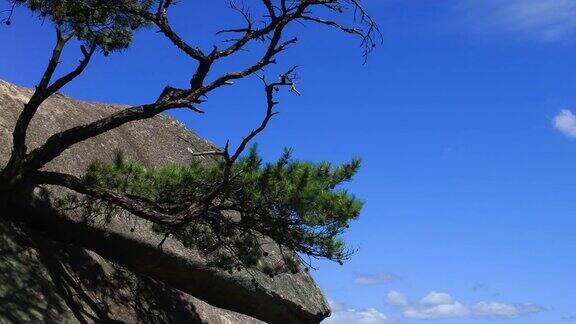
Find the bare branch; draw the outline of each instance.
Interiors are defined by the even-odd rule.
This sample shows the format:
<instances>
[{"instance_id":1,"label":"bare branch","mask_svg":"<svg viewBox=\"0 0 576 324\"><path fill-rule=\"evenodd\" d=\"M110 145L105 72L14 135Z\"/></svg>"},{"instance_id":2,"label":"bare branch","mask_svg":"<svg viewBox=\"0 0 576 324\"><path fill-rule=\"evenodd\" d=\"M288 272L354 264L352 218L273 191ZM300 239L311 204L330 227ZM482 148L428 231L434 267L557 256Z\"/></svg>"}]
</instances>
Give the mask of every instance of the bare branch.
<instances>
[{"instance_id":1,"label":"bare branch","mask_svg":"<svg viewBox=\"0 0 576 324\"><path fill-rule=\"evenodd\" d=\"M150 104L126 109L88 125L76 127L53 136L41 147L31 153L28 160L30 168L34 169L42 166L72 145L120 126L128 122L148 118L172 108L185 107L201 112L194 106L198 102L198 98L221 86L228 85L234 80L246 77L275 62L274 57L297 41L295 37L281 43L282 34L286 25L292 21L302 18L308 7L317 4L326 5L336 2L327 0L303 1L296 6L288 7L282 2L282 16L272 19L270 24L259 30L247 32L245 36L223 51L217 51L215 47L211 54L207 56L187 44L171 29L166 18L164 9L157 15L127 7L128 12L139 15L155 23L172 42L186 53L199 61L199 65L191 81L191 88L187 90L181 90L167 87L168 91L164 91L157 102ZM267 49L257 62L239 71L226 73L205 86L203 83L214 61L220 58L233 54L251 40L264 36L271 32ZM367 20L363 11L362 20ZM299 93L294 87L294 93ZM167 1L164 5L169 5Z\"/></svg>"},{"instance_id":2,"label":"bare branch","mask_svg":"<svg viewBox=\"0 0 576 324\"><path fill-rule=\"evenodd\" d=\"M271 0L262 0L262 1L266 7L266 8L271 19L276 19L276 14L274 8L274 7Z\"/></svg>"},{"instance_id":3,"label":"bare branch","mask_svg":"<svg viewBox=\"0 0 576 324\"><path fill-rule=\"evenodd\" d=\"M245 29L246 29L245 35L239 39L227 48L221 51L216 52L213 58L217 59L231 55L240 50L248 43L253 40L260 39L271 33L276 34L278 31L281 34L286 25L300 17L311 4L304 0L296 9L284 12L281 16L276 17L275 15L271 17L271 22L261 29L253 30L250 23ZM274 35L270 38L274 39Z\"/></svg>"},{"instance_id":4,"label":"bare branch","mask_svg":"<svg viewBox=\"0 0 576 324\"><path fill-rule=\"evenodd\" d=\"M245 150L250 141L263 131L267 126L272 117L279 113L274 111L274 107L279 103L274 100L274 92L281 86L287 86L294 87L292 78L297 67L295 66L287 71L287 72L280 75L279 81L268 84L264 77L260 77L260 78L264 84L264 88L266 96L266 110L265 115L258 128L252 130L241 142L233 154L229 159L229 164L233 164Z\"/></svg>"},{"instance_id":5,"label":"bare branch","mask_svg":"<svg viewBox=\"0 0 576 324\"><path fill-rule=\"evenodd\" d=\"M53 82L46 90L45 96L46 98L57 92L67 84L80 75L88 65L91 58L96 48L96 44L92 43L89 49L86 49L82 44L81 50L84 57L80 61L77 67L72 71Z\"/></svg>"},{"instance_id":6,"label":"bare branch","mask_svg":"<svg viewBox=\"0 0 576 324\"><path fill-rule=\"evenodd\" d=\"M13 166L14 164L18 164L26 152L26 145L25 147L27 129L31 121L42 102L53 93L54 88L49 88L50 81L58 65L63 48L73 35L72 33L68 35L64 36L58 26L56 29L56 43L53 49L52 55L39 83L30 99L25 105L16 123L13 133L13 145L11 157L8 166Z\"/></svg>"},{"instance_id":7,"label":"bare branch","mask_svg":"<svg viewBox=\"0 0 576 324\"><path fill-rule=\"evenodd\" d=\"M221 151L218 151L214 150L216 151L212 151L198 152L192 153L192 156L198 157L207 156L224 156L225 154L225 153Z\"/></svg>"},{"instance_id":8,"label":"bare branch","mask_svg":"<svg viewBox=\"0 0 576 324\"><path fill-rule=\"evenodd\" d=\"M273 57L284 50L290 45L296 42L296 37L280 44L280 41L285 24L281 24L274 32L266 51L258 62L241 71L225 74L206 86L202 86L201 83L209 71L212 61L207 59L200 64L196 73L192 80L192 88L188 90L180 90L167 87L158 100L152 104L129 108L87 125L79 126L51 136L44 145L31 152L27 161L27 168L38 169L56 157L70 146L120 126L128 122L149 118L172 108L185 107L197 110L193 104L197 102L199 97L219 87L229 84L233 80L243 78L252 74L274 62Z\"/></svg>"},{"instance_id":9,"label":"bare branch","mask_svg":"<svg viewBox=\"0 0 576 324\"><path fill-rule=\"evenodd\" d=\"M128 13L134 14L143 18L150 22L154 23L167 38L177 47L189 56L201 62L206 60L206 55L198 48L194 48L182 39L171 27L167 17L166 12L172 1L167 0L165 1L160 1L157 14L153 14L147 11L140 10L129 6L122 6L121 8Z\"/></svg>"},{"instance_id":10,"label":"bare branch","mask_svg":"<svg viewBox=\"0 0 576 324\"><path fill-rule=\"evenodd\" d=\"M323 19L311 16L307 16L305 15L301 17L301 19L311 21L322 24L337 28L347 33L354 34L358 35L362 37L365 37L363 33L362 34L362 29L346 27L334 21L328 20Z\"/></svg>"},{"instance_id":11,"label":"bare branch","mask_svg":"<svg viewBox=\"0 0 576 324\"><path fill-rule=\"evenodd\" d=\"M127 108L96 121L85 125L77 126L53 135L41 146L30 152L26 159L24 168L28 171L39 169L62 153L71 146L87 139L104 133L132 121L140 120L150 118L169 109L178 107L161 101L151 104Z\"/></svg>"}]
</instances>

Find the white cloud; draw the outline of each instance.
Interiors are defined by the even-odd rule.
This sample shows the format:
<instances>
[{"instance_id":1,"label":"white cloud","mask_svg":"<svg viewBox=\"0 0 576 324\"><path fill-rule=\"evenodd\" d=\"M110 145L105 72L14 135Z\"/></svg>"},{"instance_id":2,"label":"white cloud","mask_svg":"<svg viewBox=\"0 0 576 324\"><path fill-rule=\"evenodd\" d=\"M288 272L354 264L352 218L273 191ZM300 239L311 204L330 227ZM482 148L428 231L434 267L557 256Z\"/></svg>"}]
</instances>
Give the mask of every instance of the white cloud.
<instances>
[{"instance_id":1,"label":"white cloud","mask_svg":"<svg viewBox=\"0 0 576 324\"><path fill-rule=\"evenodd\" d=\"M426 305L436 305L446 304L450 304L454 303L452 298L449 294L441 292L432 291L429 293L424 297L420 300L420 303Z\"/></svg>"},{"instance_id":2,"label":"white cloud","mask_svg":"<svg viewBox=\"0 0 576 324\"><path fill-rule=\"evenodd\" d=\"M510 317L508 318L516 317L520 315L520 311L517 307L507 304L496 302L487 302L483 301L478 303L472 307L472 310L475 315L482 316L493 316Z\"/></svg>"},{"instance_id":3,"label":"white cloud","mask_svg":"<svg viewBox=\"0 0 576 324\"><path fill-rule=\"evenodd\" d=\"M355 281L356 284L367 285L384 284L392 282L397 279L397 276L393 274L389 273L381 273L379 274L356 274Z\"/></svg>"},{"instance_id":4,"label":"white cloud","mask_svg":"<svg viewBox=\"0 0 576 324\"><path fill-rule=\"evenodd\" d=\"M329 324L379 324L392 323L385 315L374 309L359 310L353 309L346 309L346 310L335 312L327 319L322 323Z\"/></svg>"},{"instance_id":5,"label":"white cloud","mask_svg":"<svg viewBox=\"0 0 576 324\"><path fill-rule=\"evenodd\" d=\"M444 304L422 307L410 307L404 310L403 316L410 319L421 319L425 320L432 319L447 318L462 317L470 315L470 310L464 305L458 302L453 302L455 303Z\"/></svg>"},{"instance_id":6,"label":"white cloud","mask_svg":"<svg viewBox=\"0 0 576 324\"><path fill-rule=\"evenodd\" d=\"M474 28L485 32L514 34L522 38L530 39L547 42L552 42L564 40L576 34L576 22L573 18L576 14L576 0L487 0L479 1L470 0L459 3L460 14L466 16Z\"/></svg>"},{"instance_id":7,"label":"white cloud","mask_svg":"<svg viewBox=\"0 0 576 324\"><path fill-rule=\"evenodd\" d=\"M427 320L468 317L497 318L515 318L520 316L543 311L541 306L533 304L520 304L516 305L492 301L481 301L472 305L467 305L461 302L454 300L449 294L442 292L432 291L425 296L417 303L408 303L406 297L402 294L394 291L394 296L402 296L405 303L391 304L402 310L403 317L408 319L423 320ZM392 292L387 295L388 300Z\"/></svg>"},{"instance_id":8,"label":"white cloud","mask_svg":"<svg viewBox=\"0 0 576 324\"><path fill-rule=\"evenodd\" d=\"M562 109L553 119L553 123L554 127L565 135L572 138L576 138L576 116L571 111L567 109Z\"/></svg>"},{"instance_id":9,"label":"white cloud","mask_svg":"<svg viewBox=\"0 0 576 324\"><path fill-rule=\"evenodd\" d=\"M524 314L537 313L547 310L545 308L540 305L535 304L531 303L526 303L528 304L520 304L515 307L518 307L520 311L520 314Z\"/></svg>"},{"instance_id":10,"label":"white cloud","mask_svg":"<svg viewBox=\"0 0 576 324\"><path fill-rule=\"evenodd\" d=\"M375 309L371 308L360 310L348 307L344 304L329 299L329 303L332 310L332 315L321 323L326 324L389 324L394 322L387 317L387 316Z\"/></svg>"},{"instance_id":11,"label":"white cloud","mask_svg":"<svg viewBox=\"0 0 576 324\"><path fill-rule=\"evenodd\" d=\"M393 291L389 291L385 299L387 304L394 306L406 306L408 305L408 301L405 295L399 292L392 290Z\"/></svg>"}]
</instances>

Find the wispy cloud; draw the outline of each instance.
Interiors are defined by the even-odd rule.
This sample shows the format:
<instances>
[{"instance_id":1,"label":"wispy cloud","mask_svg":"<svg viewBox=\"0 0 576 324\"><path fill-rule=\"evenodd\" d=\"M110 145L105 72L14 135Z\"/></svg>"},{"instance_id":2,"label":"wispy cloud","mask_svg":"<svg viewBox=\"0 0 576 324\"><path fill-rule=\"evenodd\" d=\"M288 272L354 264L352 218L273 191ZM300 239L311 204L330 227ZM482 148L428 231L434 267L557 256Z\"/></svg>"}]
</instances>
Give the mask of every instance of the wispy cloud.
<instances>
[{"instance_id":1,"label":"wispy cloud","mask_svg":"<svg viewBox=\"0 0 576 324\"><path fill-rule=\"evenodd\" d=\"M406 296L403 294L394 290L393 290L389 292L388 293L385 300L387 304L394 306L399 306L403 307L408 305L408 301Z\"/></svg>"},{"instance_id":2,"label":"wispy cloud","mask_svg":"<svg viewBox=\"0 0 576 324\"><path fill-rule=\"evenodd\" d=\"M394 291L390 291L387 297L391 294L395 296L399 295L404 298L404 303L390 304L399 308L402 312L403 317L407 319L420 320L428 320L471 317L477 317L499 319L505 319L516 318L524 315L536 313L543 311L541 306L534 304L510 304L493 301L482 301L469 305L455 300L449 293L432 291L423 297L417 302L408 302L406 297L402 294Z\"/></svg>"},{"instance_id":3,"label":"wispy cloud","mask_svg":"<svg viewBox=\"0 0 576 324\"><path fill-rule=\"evenodd\" d=\"M538 313L544 310L541 306L534 304L520 304L514 305L497 302L487 302L483 301L476 304L471 308L472 313L477 316L501 317L508 318L513 318L518 317L522 315L529 314Z\"/></svg>"},{"instance_id":4,"label":"wispy cloud","mask_svg":"<svg viewBox=\"0 0 576 324\"><path fill-rule=\"evenodd\" d=\"M513 34L520 38L548 42L562 41L576 34L576 20L572 17L576 16L576 0L487 0L479 1L469 0L460 3L458 13L466 19L473 29L483 32Z\"/></svg>"},{"instance_id":5,"label":"wispy cloud","mask_svg":"<svg viewBox=\"0 0 576 324\"><path fill-rule=\"evenodd\" d=\"M390 324L394 322L381 312L373 308L363 309L357 309L351 308L342 303L337 302L333 300L329 300L332 311L332 315L321 323L326 324Z\"/></svg>"},{"instance_id":6,"label":"wispy cloud","mask_svg":"<svg viewBox=\"0 0 576 324\"><path fill-rule=\"evenodd\" d=\"M464 317L470 315L470 310L464 305L459 302L454 302L449 304L429 305L428 306L414 305L407 308L403 311L403 316L406 318L412 319L429 320L434 319L447 318Z\"/></svg>"},{"instance_id":7,"label":"wispy cloud","mask_svg":"<svg viewBox=\"0 0 576 324\"><path fill-rule=\"evenodd\" d=\"M567 109L562 109L553 119L553 124L556 129L565 135L572 138L576 138L576 116L571 111Z\"/></svg>"},{"instance_id":8,"label":"wispy cloud","mask_svg":"<svg viewBox=\"0 0 576 324\"><path fill-rule=\"evenodd\" d=\"M565 323L576 323L576 315L569 315L561 317L560 322Z\"/></svg>"},{"instance_id":9,"label":"wispy cloud","mask_svg":"<svg viewBox=\"0 0 576 324\"><path fill-rule=\"evenodd\" d=\"M450 304L454 303L454 302L452 298L449 294L441 292L432 291L429 293L420 300L421 305L435 305Z\"/></svg>"},{"instance_id":10,"label":"wispy cloud","mask_svg":"<svg viewBox=\"0 0 576 324\"><path fill-rule=\"evenodd\" d=\"M390 273L379 273L377 274L356 274L355 277L355 282L356 284L367 285L386 284L394 281L399 278L394 274Z\"/></svg>"}]
</instances>

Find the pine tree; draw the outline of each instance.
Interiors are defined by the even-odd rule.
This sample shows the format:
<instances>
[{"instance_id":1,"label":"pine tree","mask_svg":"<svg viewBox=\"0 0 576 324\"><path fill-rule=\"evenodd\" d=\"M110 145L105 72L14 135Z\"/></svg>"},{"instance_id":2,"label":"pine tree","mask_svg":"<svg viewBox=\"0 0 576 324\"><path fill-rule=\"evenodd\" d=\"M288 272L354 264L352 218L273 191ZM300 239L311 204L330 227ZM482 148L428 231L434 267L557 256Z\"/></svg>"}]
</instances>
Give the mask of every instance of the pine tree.
<instances>
[{"instance_id":1,"label":"pine tree","mask_svg":"<svg viewBox=\"0 0 576 324\"><path fill-rule=\"evenodd\" d=\"M299 40L295 35L288 37L287 27L297 22L328 26L360 38L365 58L380 36L377 26L356 0L264 0L258 3L266 13L258 21L247 8L230 1L230 8L240 13L247 23L243 28L225 28L217 33L232 35L229 42L216 45L206 51L183 39L170 25L169 12L178 9L177 2L169 0L9 0L10 9L3 21L13 29L12 11L27 8L43 20L50 20L56 31L56 43L48 64L31 97L24 107L13 132L12 154L7 165L0 173L0 199L4 206L19 204L21 198L43 184L61 186L84 195L92 207L126 211L154 223L156 231L176 236L186 244L198 246L207 251L218 251L219 257L214 263L231 271L240 267L254 267L265 253L259 242L262 237L268 237L287 250L284 267L293 272L299 271L297 258L302 255L333 260L341 263L351 255L339 236L360 213L362 202L339 186L353 177L360 165L358 158L337 167L325 162L294 161L289 149L274 163L264 163L254 147L245 152L251 141L267 127L269 121L275 114L275 93L283 88L299 95L296 85L296 67L290 68L276 78L265 78L266 68L275 63L278 56ZM119 152L112 164L93 163L83 178L61 173L45 171L43 167L73 145L107 132L132 121L145 120L174 108L187 108L196 113L202 113L201 107L208 94L249 76L258 76L262 81L266 100L265 115L259 126L250 132L233 151L228 145L219 150L197 153L202 156L215 156L219 162L211 168L197 164L146 169L136 161L128 161ZM120 52L132 44L135 31L144 28L155 28L188 58L196 62L196 70L190 77L190 87L184 88L166 86L155 101L127 108L89 124L72 128L53 135L37 148L29 150L25 144L29 124L43 102L84 72L94 55ZM244 68L209 77L213 65L221 60L235 56L251 44L261 44L264 52ZM83 57L76 68L55 79L63 48L74 38L80 41ZM357 26L348 27L332 19L349 9L355 12ZM325 17L320 16L326 8L330 13ZM268 269L273 276L276 269Z\"/></svg>"}]
</instances>

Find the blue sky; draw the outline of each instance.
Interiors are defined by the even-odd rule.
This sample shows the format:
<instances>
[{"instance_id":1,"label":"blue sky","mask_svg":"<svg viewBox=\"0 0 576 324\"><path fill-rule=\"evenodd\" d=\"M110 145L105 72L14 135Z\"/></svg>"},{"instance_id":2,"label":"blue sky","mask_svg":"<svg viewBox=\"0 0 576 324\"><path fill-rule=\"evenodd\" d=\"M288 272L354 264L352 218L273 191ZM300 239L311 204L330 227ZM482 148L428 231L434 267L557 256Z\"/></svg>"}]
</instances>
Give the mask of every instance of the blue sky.
<instances>
[{"instance_id":1,"label":"blue sky","mask_svg":"<svg viewBox=\"0 0 576 324\"><path fill-rule=\"evenodd\" d=\"M265 158L278 158L284 146L294 147L297 158L343 162L356 155L364 159L363 169L348 187L367 202L361 218L352 225L345 239L360 251L344 266L319 261L314 276L334 306L334 316L327 323L576 323L576 198L576 118L570 109L576 106L576 0L436 1L364 0L365 5L379 23L385 39L364 65L355 39L324 28L298 26L293 32L300 34L300 43L288 51L267 75L271 76L294 64L300 65L299 89L303 96L281 95L280 114L257 140ZM64 90L65 94L92 101L138 104L155 98L164 85L185 86L195 65L151 30L139 33L133 46L124 53L97 57L83 76ZM195 131L221 145L229 138L233 143L260 121L264 100L258 79L252 78L213 94L203 108L207 113L201 116L178 111L172 113ZM12 26L0 28L0 78L25 86L34 86L45 64L53 41L53 31L21 9L15 13ZM181 1L173 15L176 31L206 47L213 32L239 19L233 15L218 12L224 1ZM241 58L215 67L220 71L240 66L254 54L255 48ZM61 68L69 68L78 55L72 46L67 52Z\"/></svg>"}]
</instances>

